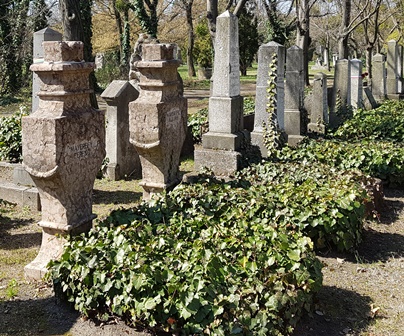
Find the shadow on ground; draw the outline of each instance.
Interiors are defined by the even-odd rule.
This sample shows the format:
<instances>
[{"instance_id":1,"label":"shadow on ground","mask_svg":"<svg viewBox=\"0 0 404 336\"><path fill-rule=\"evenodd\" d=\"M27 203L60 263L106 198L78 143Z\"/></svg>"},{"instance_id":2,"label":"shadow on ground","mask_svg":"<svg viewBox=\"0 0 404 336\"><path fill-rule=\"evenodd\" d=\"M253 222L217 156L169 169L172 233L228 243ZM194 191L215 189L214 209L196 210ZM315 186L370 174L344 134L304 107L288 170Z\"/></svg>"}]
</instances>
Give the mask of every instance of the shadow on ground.
<instances>
[{"instance_id":1,"label":"shadow on ground","mask_svg":"<svg viewBox=\"0 0 404 336\"><path fill-rule=\"evenodd\" d=\"M93 194L93 204L111 204L109 203L117 204L127 204L132 203L138 201L142 198L142 192L126 191L117 190L115 191L106 191L94 189Z\"/></svg>"},{"instance_id":2,"label":"shadow on ground","mask_svg":"<svg viewBox=\"0 0 404 336\"><path fill-rule=\"evenodd\" d=\"M0 336L11 335L25 336L26 335L62 335L68 332L72 327L80 315L71 309L66 305L57 301L55 298L46 298L44 299L39 299L19 300L0 302ZM19 316L18 323L14 317Z\"/></svg>"},{"instance_id":3,"label":"shadow on ground","mask_svg":"<svg viewBox=\"0 0 404 336\"><path fill-rule=\"evenodd\" d=\"M292 336L319 336L323 335L330 336L355 335L352 333L366 328L370 324L371 320L370 316L371 310L371 301L370 297L360 295L356 292L335 287L324 286L317 295L318 302L316 312L311 316L306 315L298 324Z\"/></svg>"},{"instance_id":4,"label":"shadow on ground","mask_svg":"<svg viewBox=\"0 0 404 336\"><path fill-rule=\"evenodd\" d=\"M41 232L30 232L32 231L10 234L9 231L13 229L21 228L33 225L31 220L21 220L17 221L13 220L6 216L0 214L0 249L4 249L11 250L17 249L28 248L40 245L41 239Z\"/></svg>"}]
</instances>

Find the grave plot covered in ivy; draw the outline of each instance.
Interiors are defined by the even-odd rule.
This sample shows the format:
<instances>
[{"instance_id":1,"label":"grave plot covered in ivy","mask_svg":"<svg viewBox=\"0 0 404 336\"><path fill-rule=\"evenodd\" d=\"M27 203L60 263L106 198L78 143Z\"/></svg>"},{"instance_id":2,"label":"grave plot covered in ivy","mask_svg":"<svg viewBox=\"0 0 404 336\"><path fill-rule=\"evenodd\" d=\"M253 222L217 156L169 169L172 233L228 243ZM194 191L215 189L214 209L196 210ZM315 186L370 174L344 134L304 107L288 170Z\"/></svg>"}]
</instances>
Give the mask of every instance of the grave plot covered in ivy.
<instances>
[{"instance_id":1,"label":"grave plot covered in ivy","mask_svg":"<svg viewBox=\"0 0 404 336\"><path fill-rule=\"evenodd\" d=\"M285 335L291 331L303 313L312 309L313 296L322 284L321 266L313 251L313 245L320 247L334 245L343 250L350 249L360 241L366 194L358 182L359 176L352 174L342 174L319 165L314 169L308 165L268 163L254 166L242 172L232 182L219 181L208 175L193 185L181 185L171 192L150 204L143 204L134 209L117 211L93 229L89 235L70 239L60 260L52 263L49 269L56 284L81 313L107 320L112 315L119 315L133 325L155 331L164 330L177 331L185 335L198 334L225 335Z\"/></svg>"},{"instance_id":2,"label":"grave plot covered in ivy","mask_svg":"<svg viewBox=\"0 0 404 336\"><path fill-rule=\"evenodd\" d=\"M331 133L324 139L306 139L295 149L286 147L277 153L277 159L284 162L291 161L299 162L304 161L315 163L319 162L343 170L359 169L365 174L381 179L386 183L393 185L404 185L404 102L388 101L376 109L368 111L360 109L355 111L352 119L346 121L338 129Z\"/></svg>"}]
</instances>

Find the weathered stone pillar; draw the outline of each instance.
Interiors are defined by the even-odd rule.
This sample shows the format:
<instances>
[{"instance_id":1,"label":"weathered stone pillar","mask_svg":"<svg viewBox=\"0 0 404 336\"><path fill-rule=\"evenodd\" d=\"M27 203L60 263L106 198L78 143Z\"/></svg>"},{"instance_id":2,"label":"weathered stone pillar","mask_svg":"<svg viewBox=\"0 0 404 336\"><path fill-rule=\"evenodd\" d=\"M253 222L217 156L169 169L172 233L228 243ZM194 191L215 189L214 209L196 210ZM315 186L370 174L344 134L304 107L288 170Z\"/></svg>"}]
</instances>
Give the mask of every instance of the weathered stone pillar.
<instances>
[{"instance_id":1,"label":"weathered stone pillar","mask_svg":"<svg viewBox=\"0 0 404 336\"><path fill-rule=\"evenodd\" d=\"M255 103L255 110L254 129L251 135L251 140L252 144L258 146L263 157L267 157L268 153L263 141L264 133L263 125L268 123L269 116L267 110L268 93L267 93L270 65L275 54L277 57L277 66L276 73L277 77L276 88L277 110L277 121L278 125L282 130L284 127L284 76L285 54L285 47L273 41L260 46L258 53L258 66Z\"/></svg>"},{"instance_id":2,"label":"weathered stone pillar","mask_svg":"<svg viewBox=\"0 0 404 336\"><path fill-rule=\"evenodd\" d=\"M386 84L387 90L387 94L397 94L398 92L398 73L397 68L398 56L397 41L393 40L388 41L387 65L387 79Z\"/></svg>"},{"instance_id":3,"label":"weathered stone pillar","mask_svg":"<svg viewBox=\"0 0 404 336\"><path fill-rule=\"evenodd\" d=\"M386 98L386 76L385 59L384 55L380 54L375 54L372 59L372 74L371 83L372 93L377 102L380 102Z\"/></svg>"},{"instance_id":4,"label":"weathered stone pillar","mask_svg":"<svg viewBox=\"0 0 404 336\"><path fill-rule=\"evenodd\" d=\"M187 123L187 101L178 91L178 83L177 69L181 61L174 59L175 44L144 44L142 48L142 60L134 62L134 67L140 72L140 79L139 86L141 90L137 100L129 104L129 119L130 141L135 147L140 157L143 178L140 184L144 188L143 199L149 199L155 194L172 187L179 182L179 162L181 150L186 135Z\"/></svg>"},{"instance_id":5,"label":"weathered stone pillar","mask_svg":"<svg viewBox=\"0 0 404 336\"><path fill-rule=\"evenodd\" d=\"M340 123L341 119L338 113L346 113L348 108L351 104L351 100L350 93L351 95L350 85L351 69L349 60L345 59L341 59L336 62L334 78L334 82L331 106L329 117L331 127L337 127Z\"/></svg>"},{"instance_id":6,"label":"weathered stone pillar","mask_svg":"<svg viewBox=\"0 0 404 336\"><path fill-rule=\"evenodd\" d=\"M42 45L42 42L47 41L62 41L62 34L48 27L33 33L33 64L42 63L44 60L44 53ZM40 81L37 74L33 71L32 92L32 112L36 111L38 107L39 99L37 94L40 88Z\"/></svg>"},{"instance_id":7,"label":"weathered stone pillar","mask_svg":"<svg viewBox=\"0 0 404 336\"><path fill-rule=\"evenodd\" d=\"M401 45L397 45L397 91L398 93L402 93L403 91L403 46Z\"/></svg>"},{"instance_id":8,"label":"weathered stone pillar","mask_svg":"<svg viewBox=\"0 0 404 336\"><path fill-rule=\"evenodd\" d=\"M45 58L43 63L33 64L30 69L40 77L39 107L32 115L23 118L22 129L23 165L32 178L40 194L42 209L42 218L39 224L43 230L41 249L35 260L25 267L26 278L39 280L46 273L46 265L51 259L58 258L62 250L64 241L63 236L88 231L95 216L92 212L92 193L94 181L105 154L105 131L104 114L100 111L93 109L90 103L89 73L95 68L93 63L83 62L83 42L43 42Z\"/></svg>"},{"instance_id":9,"label":"weathered stone pillar","mask_svg":"<svg viewBox=\"0 0 404 336\"><path fill-rule=\"evenodd\" d=\"M217 17L217 30L215 42L215 54L212 92L209 102L209 132L203 135L202 140L203 148L195 151L195 169L199 170L204 167L211 169L216 175L229 175L240 169L241 159L241 148L243 136L243 98L240 94L239 47L238 38L238 20L236 16L227 11Z\"/></svg>"},{"instance_id":10,"label":"weathered stone pillar","mask_svg":"<svg viewBox=\"0 0 404 336\"><path fill-rule=\"evenodd\" d=\"M295 146L304 138L301 135L301 127L302 129L301 121L302 117L301 113L304 103L304 83L303 79L304 75L303 54L303 50L297 46L293 46L287 49L286 58L285 91L284 114L284 126L288 141L288 145Z\"/></svg>"},{"instance_id":11,"label":"weathered stone pillar","mask_svg":"<svg viewBox=\"0 0 404 336\"><path fill-rule=\"evenodd\" d=\"M352 59L351 61L350 59L351 74L350 78L351 84L350 82L351 96L351 105L355 108L362 108L363 106L363 89L362 68L362 64L361 60L357 59Z\"/></svg>"},{"instance_id":12,"label":"weathered stone pillar","mask_svg":"<svg viewBox=\"0 0 404 336\"><path fill-rule=\"evenodd\" d=\"M327 75L323 73L317 73L314 77L312 97L311 105L310 122L308 125L308 131L323 134L325 133L325 124L328 124L329 120L328 115L328 106L327 83Z\"/></svg>"},{"instance_id":13,"label":"weathered stone pillar","mask_svg":"<svg viewBox=\"0 0 404 336\"><path fill-rule=\"evenodd\" d=\"M324 64L324 68L325 66L327 70L330 71L330 64L329 49L326 47L325 47L323 52Z\"/></svg>"},{"instance_id":14,"label":"weathered stone pillar","mask_svg":"<svg viewBox=\"0 0 404 336\"><path fill-rule=\"evenodd\" d=\"M114 80L101 95L108 105L106 115L106 157L109 161L105 173L108 178L115 181L123 178L128 175L141 176L141 166L139 156L134 147L129 141L129 111L128 104L138 98L139 94L137 90L129 81L121 80Z\"/></svg>"}]
</instances>

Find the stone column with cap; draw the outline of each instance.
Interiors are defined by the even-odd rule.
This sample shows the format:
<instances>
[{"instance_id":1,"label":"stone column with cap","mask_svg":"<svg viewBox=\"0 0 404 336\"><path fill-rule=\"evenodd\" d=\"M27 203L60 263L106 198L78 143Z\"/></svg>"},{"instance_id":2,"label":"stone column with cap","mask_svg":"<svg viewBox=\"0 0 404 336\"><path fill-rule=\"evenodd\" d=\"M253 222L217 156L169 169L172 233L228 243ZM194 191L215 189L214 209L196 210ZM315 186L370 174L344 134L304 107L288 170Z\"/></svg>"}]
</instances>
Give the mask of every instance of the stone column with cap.
<instances>
[{"instance_id":1,"label":"stone column with cap","mask_svg":"<svg viewBox=\"0 0 404 336\"><path fill-rule=\"evenodd\" d=\"M258 53L258 66L256 92L255 105L255 111L254 128L251 134L251 140L252 144L258 147L263 157L268 157L268 152L263 142L264 134L264 124L268 124L268 114L267 109L268 95L267 91L269 78L270 66L273 60L273 56L277 55L276 82L276 90L277 112L276 121L280 129L284 129L284 79L285 51L285 47L273 41L260 46Z\"/></svg>"},{"instance_id":2,"label":"stone column with cap","mask_svg":"<svg viewBox=\"0 0 404 336\"><path fill-rule=\"evenodd\" d=\"M323 134L325 134L325 125L329 123L328 116L328 106L327 83L327 75L321 72L315 74L313 83L313 87L310 112L310 122L308 125L308 131Z\"/></svg>"},{"instance_id":3,"label":"stone column with cap","mask_svg":"<svg viewBox=\"0 0 404 336\"><path fill-rule=\"evenodd\" d=\"M212 92L209 101L209 131L202 138L202 142L203 148L195 151L195 169L199 170L204 167L210 168L215 175L229 175L240 169L242 153L241 153L242 141L245 135L243 132L243 98L240 94L239 46L238 23L237 17L228 11L217 17L217 29L215 43L215 53L213 79Z\"/></svg>"},{"instance_id":4,"label":"stone column with cap","mask_svg":"<svg viewBox=\"0 0 404 336\"><path fill-rule=\"evenodd\" d=\"M34 64L38 63L42 63L44 60L44 53L42 43L45 41L62 41L62 34L48 27L33 33L33 62ZM33 73L32 88L32 112L36 111L38 107L39 99L37 94L39 90L40 86L40 81L34 71Z\"/></svg>"},{"instance_id":5,"label":"stone column with cap","mask_svg":"<svg viewBox=\"0 0 404 336\"><path fill-rule=\"evenodd\" d=\"M43 230L42 244L38 255L35 260L24 268L27 279L41 279L46 271L46 266L49 261L60 256L64 242L63 236L88 231L95 216L92 212L92 193L94 181L105 156L105 124L103 112L93 109L90 103L89 75L95 64L83 61L83 42L70 41L68 42L44 42L44 62L32 65L30 69L37 74L40 80L39 103L38 109L29 116L22 118L22 137L23 165L32 178L40 194L42 209L42 217L39 223Z\"/></svg>"},{"instance_id":6,"label":"stone column with cap","mask_svg":"<svg viewBox=\"0 0 404 336\"><path fill-rule=\"evenodd\" d=\"M363 69L362 61L358 59L351 59L350 62L351 73L350 80L350 89L351 103L352 107L357 108L364 108L363 97L363 88L362 67Z\"/></svg>"},{"instance_id":7,"label":"stone column with cap","mask_svg":"<svg viewBox=\"0 0 404 336\"><path fill-rule=\"evenodd\" d=\"M398 72L397 68L398 58L398 52L397 41L393 40L389 40L391 41L388 41L387 64L387 79L386 83L387 93L389 95L396 95L398 92Z\"/></svg>"},{"instance_id":8,"label":"stone column with cap","mask_svg":"<svg viewBox=\"0 0 404 336\"><path fill-rule=\"evenodd\" d=\"M287 49L286 58L285 89L285 98L284 121L285 134L287 134L288 144L295 147L303 138L301 130L302 126L301 123L302 115L302 111L304 103L304 73L303 54L303 50L297 46L293 46Z\"/></svg>"},{"instance_id":9,"label":"stone column with cap","mask_svg":"<svg viewBox=\"0 0 404 336\"><path fill-rule=\"evenodd\" d=\"M142 180L140 184L144 188L143 198L147 200L151 198L153 194L159 193L176 185L179 181L179 164L181 149L186 136L187 122L187 101L179 92L178 88L179 84L177 72L180 61L174 58L175 44L144 44L142 48L142 61L135 61L133 65L140 73L140 93L137 100L129 104L129 119L130 141L135 147L140 157L142 169Z\"/></svg>"},{"instance_id":10,"label":"stone column with cap","mask_svg":"<svg viewBox=\"0 0 404 336\"><path fill-rule=\"evenodd\" d=\"M379 53L373 56L372 61L372 74L371 83L372 93L377 102L379 103L385 99L386 99L386 75L385 60L385 56Z\"/></svg>"},{"instance_id":11,"label":"stone column with cap","mask_svg":"<svg viewBox=\"0 0 404 336\"><path fill-rule=\"evenodd\" d=\"M348 112L348 108L351 104L351 95L350 82L351 72L350 61L347 59L341 59L337 60L335 68L334 81L331 104L329 116L329 122L331 127L334 128L338 126L341 122L341 114L345 114Z\"/></svg>"}]
</instances>

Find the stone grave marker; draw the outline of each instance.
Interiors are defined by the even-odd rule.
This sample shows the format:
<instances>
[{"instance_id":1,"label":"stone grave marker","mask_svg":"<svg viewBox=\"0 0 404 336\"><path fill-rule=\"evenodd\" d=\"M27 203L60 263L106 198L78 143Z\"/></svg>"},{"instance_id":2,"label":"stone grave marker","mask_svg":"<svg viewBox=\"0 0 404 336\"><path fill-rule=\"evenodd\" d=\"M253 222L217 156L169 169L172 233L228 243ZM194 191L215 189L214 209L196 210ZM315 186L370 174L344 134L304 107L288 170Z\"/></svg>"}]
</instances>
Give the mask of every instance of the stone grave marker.
<instances>
[{"instance_id":1,"label":"stone grave marker","mask_svg":"<svg viewBox=\"0 0 404 336\"><path fill-rule=\"evenodd\" d=\"M287 137L288 145L295 146L304 138L301 136L301 132L302 124L301 126L302 111L304 103L304 73L303 54L303 50L297 46L293 46L287 49L286 56L285 91L284 114L284 126Z\"/></svg>"},{"instance_id":2,"label":"stone grave marker","mask_svg":"<svg viewBox=\"0 0 404 336\"><path fill-rule=\"evenodd\" d=\"M284 129L284 76L285 54L285 47L273 41L266 44L261 45L258 51L258 65L257 80L255 104L255 112L254 129L251 135L251 141L253 145L258 146L263 157L267 157L268 153L263 141L264 133L263 125L268 123L268 118L269 118L267 110L268 94L267 92L270 67L274 55L277 55L276 84L277 114L276 119L277 124L280 129Z\"/></svg>"},{"instance_id":3,"label":"stone grave marker","mask_svg":"<svg viewBox=\"0 0 404 336\"><path fill-rule=\"evenodd\" d=\"M140 185L144 188L143 199L150 199L154 193L159 193L176 185L179 181L179 162L181 150L186 136L187 124L187 101L179 92L179 84L177 71L180 61L174 58L175 44L143 44L142 51L142 60L135 61L133 66L140 73L140 81L138 85L141 89L138 99L129 104L129 119L130 141L134 146L140 157L142 169L142 181Z\"/></svg>"},{"instance_id":4,"label":"stone grave marker","mask_svg":"<svg viewBox=\"0 0 404 336\"><path fill-rule=\"evenodd\" d=\"M22 137L23 165L32 178L40 194L42 209L42 217L39 223L43 231L41 248L35 260L25 267L25 274L28 279L40 280L46 272L46 266L49 261L60 256L64 242L63 236L88 231L95 216L92 212L92 194L94 181L105 154L105 125L103 112L93 109L90 102L89 74L95 68L93 63L83 62L83 42L70 41L68 42L44 42L44 62L33 64L31 68L39 77L41 85L38 93L39 101L38 109L34 113L22 119Z\"/></svg>"},{"instance_id":5,"label":"stone grave marker","mask_svg":"<svg viewBox=\"0 0 404 336\"><path fill-rule=\"evenodd\" d=\"M241 160L241 147L245 134L243 134L243 98L240 94L239 47L238 38L238 18L227 10L217 18L217 30L215 42L215 51L213 81L210 100L209 98L209 131L202 136L202 140L203 148L195 151L195 170L199 170L204 167L211 169L216 175L230 175L240 168Z\"/></svg>"},{"instance_id":6,"label":"stone grave marker","mask_svg":"<svg viewBox=\"0 0 404 336\"><path fill-rule=\"evenodd\" d=\"M129 140L129 103L136 100L139 96L139 92L129 81L121 80L114 80L104 91L101 95L108 105L106 113L106 157L108 161L105 174L110 180L119 180L129 175L141 177L141 167L139 155L134 147Z\"/></svg>"},{"instance_id":7,"label":"stone grave marker","mask_svg":"<svg viewBox=\"0 0 404 336\"><path fill-rule=\"evenodd\" d=\"M387 65L386 67L387 71L387 77L386 82L387 94L392 94L394 95L398 93L398 73L397 68L398 58L398 54L397 41L393 40L388 41Z\"/></svg>"},{"instance_id":8,"label":"stone grave marker","mask_svg":"<svg viewBox=\"0 0 404 336\"><path fill-rule=\"evenodd\" d=\"M363 89L362 66L362 61L358 59L351 59L350 62L351 74L350 78L351 82L350 81L351 97L351 105L355 108L360 108L364 107L363 100Z\"/></svg>"},{"instance_id":9,"label":"stone grave marker","mask_svg":"<svg viewBox=\"0 0 404 336\"><path fill-rule=\"evenodd\" d=\"M328 115L327 80L327 75L323 73L316 73L314 77L310 111L310 122L308 125L308 130L312 132L323 134L325 133L325 126L329 121Z\"/></svg>"},{"instance_id":10,"label":"stone grave marker","mask_svg":"<svg viewBox=\"0 0 404 336\"><path fill-rule=\"evenodd\" d=\"M348 107L351 103L351 95L350 82L351 72L350 61L346 59L341 59L336 62L334 80L333 91L330 111L329 118L329 122L331 127L336 127L340 124L341 118L339 114L342 113L342 114L347 113ZM341 105L338 107L339 103Z\"/></svg>"},{"instance_id":11,"label":"stone grave marker","mask_svg":"<svg viewBox=\"0 0 404 336\"><path fill-rule=\"evenodd\" d=\"M33 62L34 64L38 63L42 63L44 60L44 53L42 45L44 41L62 41L62 34L48 27L33 33ZM40 81L36 73L33 71L32 92L32 112L37 111L39 99L37 94L40 88Z\"/></svg>"},{"instance_id":12,"label":"stone grave marker","mask_svg":"<svg viewBox=\"0 0 404 336\"><path fill-rule=\"evenodd\" d=\"M385 56L379 53L373 56L372 61L372 72L371 85L372 93L377 102L380 102L386 98L387 91L386 88L386 75L385 60Z\"/></svg>"}]
</instances>

